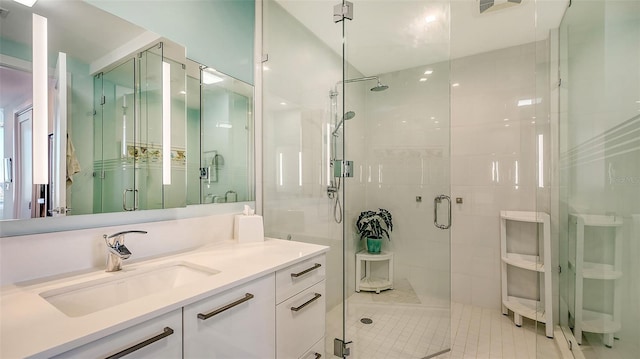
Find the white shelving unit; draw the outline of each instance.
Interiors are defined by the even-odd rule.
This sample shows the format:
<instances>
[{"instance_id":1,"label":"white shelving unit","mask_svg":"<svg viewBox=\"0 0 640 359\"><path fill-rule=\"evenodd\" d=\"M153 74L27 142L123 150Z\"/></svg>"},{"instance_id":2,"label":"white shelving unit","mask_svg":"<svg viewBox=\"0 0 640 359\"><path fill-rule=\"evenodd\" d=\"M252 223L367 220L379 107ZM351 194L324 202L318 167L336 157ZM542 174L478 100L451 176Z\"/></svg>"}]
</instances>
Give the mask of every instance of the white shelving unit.
<instances>
[{"instance_id":1,"label":"white shelving unit","mask_svg":"<svg viewBox=\"0 0 640 359\"><path fill-rule=\"evenodd\" d=\"M569 214L570 225L571 243L570 247L572 252L569 256L569 269L575 276L575 301L569 305L569 311L574 321L574 335L579 345L582 343L582 332L599 333L603 334L603 342L608 348L613 346L614 333L620 331L621 325L620 281L616 280L622 277L621 263L622 251L622 232L623 218L614 216L602 215ZM586 310L583 305L585 284L585 279L604 281L614 281L612 294L606 296L612 303L607 303L613 310L603 311ZM603 235L595 239L602 241L601 248L608 247L613 249L613 263L588 262L585 258L585 233L592 228L610 228L610 234Z\"/></svg>"},{"instance_id":2,"label":"white shelving unit","mask_svg":"<svg viewBox=\"0 0 640 359\"><path fill-rule=\"evenodd\" d=\"M378 254L371 254L365 251L356 253L356 292L365 291L375 291L378 295L382 290L393 289L393 252L383 251ZM383 261L388 261L388 273L386 278L373 277L371 271L371 262L380 262ZM361 273L363 261L365 268L365 276L363 277Z\"/></svg>"},{"instance_id":3,"label":"white shelving unit","mask_svg":"<svg viewBox=\"0 0 640 359\"><path fill-rule=\"evenodd\" d=\"M502 285L502 313L507 316L509 310L514 311L514 321L517 326L522 326L522 316L545 323L546 336L553 339L552 288L550 238L550 217L547 213L541 212L513 211L500 211L501 227L501 263ZM523 222L542 225L542 244L538 243L539 255L533 255L511 252L507 252L507 221ZM539 290L541 299L539 301L515 296L509 294L509 289L507 273L508 265L539 273L541 277Z\"/></svg>"}]
</instances>

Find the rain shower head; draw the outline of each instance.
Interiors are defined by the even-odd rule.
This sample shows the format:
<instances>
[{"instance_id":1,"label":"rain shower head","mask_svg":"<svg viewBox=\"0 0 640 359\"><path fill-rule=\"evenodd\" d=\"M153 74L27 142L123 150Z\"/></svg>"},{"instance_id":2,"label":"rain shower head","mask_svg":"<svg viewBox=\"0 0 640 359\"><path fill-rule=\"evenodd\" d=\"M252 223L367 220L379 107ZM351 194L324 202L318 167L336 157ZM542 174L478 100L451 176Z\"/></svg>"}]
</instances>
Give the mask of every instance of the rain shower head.
<instances>
[{"instance_id":1,"label":"rain shower head","mask_svg":"<svg viewBox=\"0 0 640 359\"><path fill-rule=\"evenodd\" d=\"M383 91L388 89L389 87L388 85L384 85L379 82L381 81L378 81L376 86L370 89L370 91L378 92Z\"/></svg>"}]
</instances>

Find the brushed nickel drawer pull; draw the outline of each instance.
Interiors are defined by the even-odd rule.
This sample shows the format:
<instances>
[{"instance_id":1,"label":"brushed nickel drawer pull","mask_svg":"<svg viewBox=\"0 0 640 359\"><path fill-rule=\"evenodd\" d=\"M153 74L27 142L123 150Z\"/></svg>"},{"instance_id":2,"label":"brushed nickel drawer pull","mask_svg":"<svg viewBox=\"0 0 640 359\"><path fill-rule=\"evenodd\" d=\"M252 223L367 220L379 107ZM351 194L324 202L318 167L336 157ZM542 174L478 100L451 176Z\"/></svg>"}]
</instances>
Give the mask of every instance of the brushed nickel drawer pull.
<instances>
[{"instance_id":1,"label":"brushed nickel drawer pull","mask_svg":"<svg viewBox=\"0 0 640 359\"><path fill-rule=\"evenodd\" d=\"M317 293L314 293L314 297L309 300L301 305L297 307L291 307L291 310L296 312L302 309L308 305L321 297L321 294Z\"/></svg>"},{"instance_id":2,"label":"brushed nickel drawer pull","mask_svg":"<svg viewBox=\"0 0 640 359\"><path fill-rule=\"evenodd\" d=\"M204 320L208 319L227 310L232 308L253 298L254 298L254 295L250 293L246 293L244 297L240 299L219 308L214 310L211 312L206 314L200 313L197 316L199 319Z\"/></svg>"},{"instance_id":3,"label":"brushed nickel drawer pull","mask_svg":"<svg viewBox=\"0 0 640 359\"><path fill-rule=\"evenodd\" d=\"M291 273L291 277L294 278L296 278L301 276L305 274L321 267L321 264L317 263L315 263L314 266L311 267L301 272L297 273Z\"/></svg>"},{"instance_id":4,"label":"brushed nickel drawer pull","mask_svg":"<svg viewBox=\"0 0 640 359\"><path fill-rule=\"evenodd\" d=\"M174 330L169 327L165 327L162 333L155 336L151 338L145 340L135 345L128 348L117 353L107 357L106 359L115 359L123 357L151 344L171 335L174 333Z\"/></svg>"}]
</instances>

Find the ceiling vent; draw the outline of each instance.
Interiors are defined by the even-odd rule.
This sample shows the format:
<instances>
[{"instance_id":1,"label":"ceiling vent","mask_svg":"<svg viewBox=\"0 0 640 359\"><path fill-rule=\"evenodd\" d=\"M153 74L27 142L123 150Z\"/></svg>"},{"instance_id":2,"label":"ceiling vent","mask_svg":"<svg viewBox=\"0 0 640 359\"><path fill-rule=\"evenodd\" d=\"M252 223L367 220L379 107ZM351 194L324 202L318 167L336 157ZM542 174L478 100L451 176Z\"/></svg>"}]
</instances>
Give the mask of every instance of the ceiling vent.
<instances>
[{"instance_id":1,"label":"ceiling vent","mask_svg":"<svg viewBox=\"0 0 640 359\"><path fill-rule=\"evenodd\" d=\"M491 12L510 7L521 4L522 0L478 0L479 10L480 13Z\"/></svg>"}]
</instances>

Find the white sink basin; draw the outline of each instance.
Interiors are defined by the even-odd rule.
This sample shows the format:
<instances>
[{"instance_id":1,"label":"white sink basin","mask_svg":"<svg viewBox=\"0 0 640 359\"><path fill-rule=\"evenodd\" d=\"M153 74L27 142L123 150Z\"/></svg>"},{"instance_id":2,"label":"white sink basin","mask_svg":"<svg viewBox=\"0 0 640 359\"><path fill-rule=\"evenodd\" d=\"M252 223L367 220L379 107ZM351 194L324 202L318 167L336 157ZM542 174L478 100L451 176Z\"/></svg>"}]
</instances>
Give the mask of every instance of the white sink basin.
<instances>
[{"instance_id":1,"label":"white sink basin","mask_svg":"<svg viewBox=\"0 0 640 359\"><path fill-rule=\"evenodd\" d=\"M43 292L39 295L66 315L72 317L79 317L149 295L176 288L218 273L219 271L185 262L178 262L154 267L114 273L111 277L98 279Z\"/></svg>"}]
</instances>

